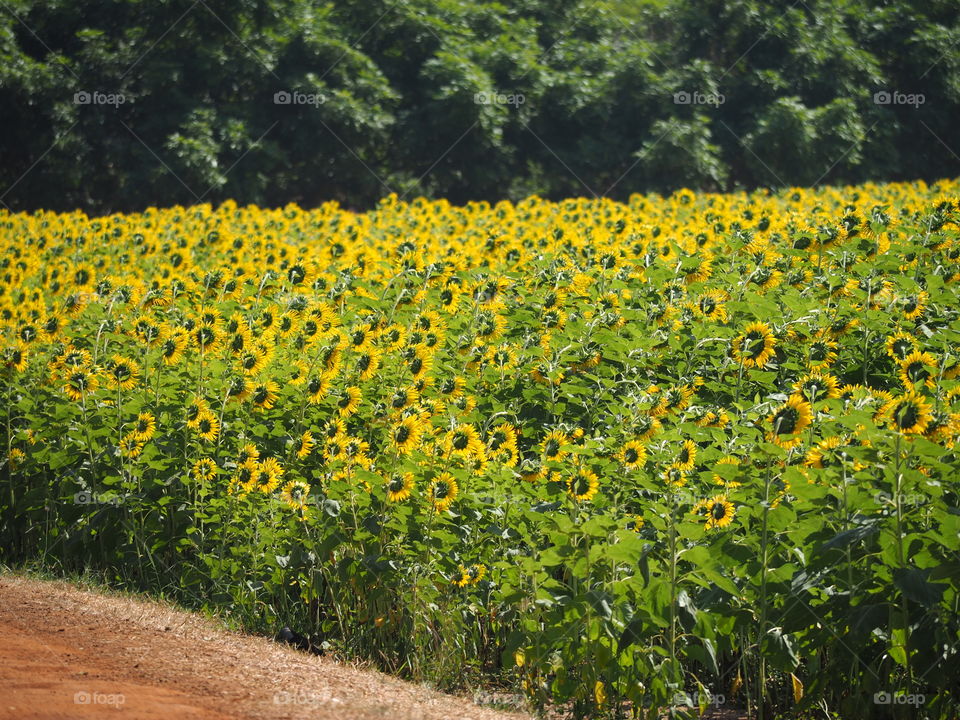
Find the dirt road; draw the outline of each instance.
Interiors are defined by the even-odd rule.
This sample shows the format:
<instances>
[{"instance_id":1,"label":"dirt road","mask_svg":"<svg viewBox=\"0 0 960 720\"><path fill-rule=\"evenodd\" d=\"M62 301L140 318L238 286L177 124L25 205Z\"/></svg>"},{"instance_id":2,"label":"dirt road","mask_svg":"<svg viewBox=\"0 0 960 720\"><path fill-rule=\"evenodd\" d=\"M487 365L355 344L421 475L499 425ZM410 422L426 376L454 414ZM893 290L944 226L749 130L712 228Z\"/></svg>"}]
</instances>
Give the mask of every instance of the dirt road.
<instances>
[{"instance_id":1,"label":"dirt road","mask_svg":"<svg viewBox=\"0 0 960 720\"><path fill-rule=\"evenodd\" d=\"M528 715L501 712L377 673L299 652L266 639L229 632L210 620L155 603L85 591L66 583L33 580L14 575L0 575L0 718L14 720L82 720L98 718L203 720L305 718L324 720L528 720Z\"/></svg>"}]
</instances>

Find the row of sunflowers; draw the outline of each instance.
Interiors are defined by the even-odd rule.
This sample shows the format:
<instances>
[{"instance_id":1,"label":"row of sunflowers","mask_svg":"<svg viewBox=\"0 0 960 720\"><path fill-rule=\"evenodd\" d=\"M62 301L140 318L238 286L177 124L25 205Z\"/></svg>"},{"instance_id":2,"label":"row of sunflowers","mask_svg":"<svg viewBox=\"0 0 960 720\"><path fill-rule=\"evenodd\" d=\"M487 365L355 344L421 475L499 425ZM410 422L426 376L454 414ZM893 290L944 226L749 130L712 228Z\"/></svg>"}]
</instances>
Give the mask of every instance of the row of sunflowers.
<instances>
[{"instance_id":1,"label":"row of sunflowers","mask_svg":"<svg viewBox=\"0 0 960 720\"><path fill-rule=\"evenodd\" d=\"M8 563L38 562L65 572L91 571L123 586L168 594L257 630L292 624L335 653L450 688L503 688L531 706L585 716L698 714L720 704L758 716L823 711L845 717L948 717L956 713L960 518L958 499L960 416L960 183L945 181L718 195L633 196L627 204L601 199L465 205L390 197L365 214L328 204L313 210L199 205L90 218L82 213L0 214L0 366L5 418L2 556Z\"/></svg>"}]
</instances>

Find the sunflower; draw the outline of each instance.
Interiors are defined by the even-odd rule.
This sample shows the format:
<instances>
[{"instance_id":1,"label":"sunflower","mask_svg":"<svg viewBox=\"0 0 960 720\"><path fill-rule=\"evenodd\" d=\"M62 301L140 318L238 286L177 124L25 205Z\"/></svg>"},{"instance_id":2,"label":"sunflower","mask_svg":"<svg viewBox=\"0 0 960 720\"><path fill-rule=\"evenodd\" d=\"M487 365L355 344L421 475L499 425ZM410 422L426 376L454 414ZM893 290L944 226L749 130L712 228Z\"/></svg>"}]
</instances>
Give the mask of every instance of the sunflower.
<instances>
[{"instance_id":1,"label":"sunflower","mask_svg":"<svg viewBox=\"0 0 960 720\"><path fill-rule=\"evenodd\" d=\"M395 473L388 478L386 482L387 492L387 500L390 502L402 502L410 497L414 486L414 475L409 471L404 473Z\"/></svg>"},{"instance_id":2,"label":"sunflower","mask_svg":"<svg viewBox=\"0 0 960 720\"><path fill-rule=\"evenodd\" d=\"M693 306L694 311L700 316L707 320L723 323L727 321L727 311L724 304L727 299L727 295L724 291L718 290L710 290L701 296Z\"/></svg>"},{"instance_id":3,"label":"sunflower","mask_svg":"<svg viewBox=\"0 0 960 720\"><path fill-rule=\"evenodd\" d=\"M260 374L268 365L273 353L272 347L265 343L253 343L246 349L237 353L234 367L244 374L250 376L255 376Z\"/></svg>"},{"instance_id":4,"label":"sunflower","mask_svg":"<svg viewBox=\"0 0 960 720\"><path fill-rule=\"evenodd\" d=\"M683 279L686 284L692 284L696 282L704 282L709 279L713 272L713 259L709 252L703 251L696 254L679 258L680 264L680 271L683 275Z\"/></svg>"},{"instance_id":5,"label":"sunflower","mask_svg":"<svg viewBox=\"0 0 960 720\"><path fill-rule=\"evenodd\" d=\"M412 415L404 418L394 424L391 429L390 438L391 443L396 449L399 454L406 455L416 449L420 442L423 432L423 425L416 415Z\"/></svg>"},{"instance_id":6,"label":"sunflower","mask_svg":"<svg viewBox=\"0 0 960 720\"><path fill-rule=\"evenodd\" d=\"M427 491L427 496L431 502L436 513L442 513L447 511L459 493L459 488L453 476L449 472L444 472L430 482Z\"/></svg>"},{"instance_id":7,"label":"sunflower","mask_svg":"<svg viewBox=\"0 0 960 720\"><path fill-rule=\"evenodd\" d=\"M193 465L190 473L192 478L196 481L201 483L205 483L214 479L218 472L218 468L214 460L207 458L203 458L196 461Z\"/></svg>"},{"instance_id":8,"label":"sunflower","mask_svg":"<svg viewBox=\"0 0 960 720\"><path fill-rule=\"evenodd\" d=\"M887 355L896 362L900 363L911 354L919 349L917 340L910 334L900 331L886 338L885 345L885 350Z\"/></svg>"},{"instance_id":9,"label":"sunflower","mask_svg":"<svg viewBox=\"0 0 960 720\"><path fill-rule=\"evenodd\" d=\"M818 371L813 371L793 384L794 394L810 404L820 400L839 398L840 394L839 383L836 377L828 373L824 374Z\"/></svg>"},{"instance_id":10,"label":"sunflower","mask_svg":"<svg viewBox=\"0 0 960 720\"><path fill-rule=\"evenodd\" d=\"M294 479L286 483L283 487L280 494L280 499L289 507L302 513L308 508L309 499L311 488L307 482L299 479Z\"/></svg>"},{"instance_id":11,"label":"sunflower","mask_svg":"<svg viewBox=\"0 0 960 720\"><path fill-rule=\"evenodd\" d=\"M568 445L570 441L566 434L560 430L554 430L548 433L540 445L541 455L543 462L560 462L567 456L568 451L563 449L563 446Z\"/></svg>"},{"instance_id":12,"label":"sunflower","mask_svg":"<svg viewBox=\"0 0 960 720\"><path fill-rule=\"evenodd\" d=\"M439 382L437 388L442 395L450 400L454 400L464 395L464 390L466 383L464 378L460 376L448 376Z\"/></svg>"},{"instance_id":13,"label":"sunflower","mask_svg":"<svg viewBox=\"0 0 960 720\"><path fill-rule=\"evenodd\" d=\"M105 374L109 387L126 391L135 387L137 383L137 378L139 374L139 367L134 361L115 354L109 360L105 365Z\"/></svg>"},{"instance_id":14,"label":"sunflower","mask_svg":"<svg viewBox=\"0 0 960 720\"><path fill-rule=\"evenodd\" d=\"M636 419L633 430L638 440L644 441L649 440L660 432L662 428L662 423L657 417L647 414L641 414Z\"/></svg>"},{"instance_id":15,"label":"sunflower","mask_svg":"<svg viewBox=\"0 0 960 720\"><path fill-rule=\"evenodd\" d=\"M347 417L354 414L360 406L362 397L360 388L355 386L350 386L339 392L335 397L336 408L341 417Z\"/></svg>"},{"instance_id":16,"label":"sunflower","mask_svg":"<svg viewBox=\"0 0 960 720\"><path fill-rule=\"evenodd\" d=\"M279 388L278 384L271 380L254 385L250 393L250 398L252 403L257 409L268 410L274 406L278 398Z\"/></svg>"},{"instance_id":17,"label":"sunflower","mask_svg":"<svg viewBox=\"0 0 960 720\"><path fill-rule=\"evenodd\" d=\"M493 342L501 337L506 328L506 320L497 311L496 305L491 305L490 307L482 308L477 314L474 321L475 336L487 342Z\"/></svg>"},{"instance_id":18,"label":"sunflower","mask_svg":"<svg viewBox=\"0 0 960 720\"><path fill-rule=\"evenodd\" d=\"M791 395L788 400L770 415L768 419L772 426L767 435L768 440L786 449L794 447L803 440L798 435L810 424L812 417L812 408L808 402L798 395Z\"/></svg>"},{"instance_id":19,"label":"sunflower","mask_svg":"<svg viewBox=\"0 0 960 720\"><path fill-rule=\"evenodd\" d=\"M41 330L47 341L49 342L56 341L65 327L64 316L62 312L55 310L48 313L41 325Z\"/></svg>"},{"instance_id":20,"label":"sunflower","mask_svg":"<svg viewBox=\"0 0 960 720\"><path fill-rule=\"evenodd\" d=\"M511 372L518 364L518 356L514 349L508 344L502 344L494 348L490 348L488 355L488 359L492 365L503 373Z\"/></svg>"},{"instance_id":21,"label":"sunflower","mask_svg":"<svg viewBox=\"0 0 960 720\"><path fill-rule=\"evenodd\" d=\"M692 511L698 515L702 514L705 518L704 528L708 530L713 529L720 529L729 525L732 521L735 514L734 507L725 494L719 494L714 496L707 500L703 500L696 504Z\"/></svg>"},{"instance_id":22,"label":"sunflower","mask_svg":"<svg viewBox=\"0 0 960 720\"><path fill-rule=\"evenodd\" d=\"M687 471L692 470L695 464L698 446L691 440L687 439L683 443L672 465L682 471Z\"/></svg>"},{"instance_id":23,"label":"sunflower","mask_svg":"<svg viewBox=\"0 0 960 720\"><path fill-rule=\"evenodd\" d=\"M821 469L831 467L840 467L847 458L847 454L842 450L845 444L843 438L839 436L831 436L820 441L808 451L804 460L804 465L809 468Z\"/></svg>"},{"instance_id":24,"label":"sunflower","mask_svg":"<svg viewBox=\"0 0 960 720\"><path fill-rule=\"evenodd\" d=\"M685 486L687 482L687 471L680 468L675 465L671 464L662 472L661 477L668 486L675 489Z\"/></svg>"},{"instance_id":25,"label":"sunflower","mask_svg":"<svg viewBox=\"0 0 960 720\"><path fill-rule=\"evenodd\" d=\"M502 423L491 429L487 444L487 448L494 457L502 458L505 465L509 467L514 467L519 459L518 440L519 435L516 428L509 423Z\"/></svg>"},{"instance_id":26,"label":"sunflower","mask_svg":"<svg viewBox=\"0 0 960 720\"><path fill-rule=\"evenodd\" d=\"M79 402L83 400L86 395L96 391L99 384L97 377L93 372L83 368L79 368L66 374L65 378L66 382L63 387L65 393L73 402Z\"/></svg>"},{"instance_id":27,"label":"sunflower","mask_svg":"<svg viewBox=\"0 0 960 720\"><path fill-rule=\"evenodd\" d=\"M283 475L283 469L279 462L276 458L270 457L256 464L251 481L251 488L267 495L272 492L278 487Z\"/></svg>"},{"instance_id":28,"label":"sunflower","mask_svg":"<svg viewBox=\"0 0 960 720\"><path fill-rule=\"evenodd\" d=\"M140 456L145 446L145 442L138 439L135 434L131 432L124 435L119 444L119 450L123 457L134 459Z\"/></svg>"},{"instance_id":29,"label":"sunflower","mask_svg":"<svg viewBox=\"0 0 960 720\"><path fill-rule=\"evenodd\" d=\"M820 337L812 340L807 347L807 356L806 363L808 368L812 370L822 370L830 367L836 360L838 356L836 350L839 344L828 338Z\"/></svg>"},{"instance_id":30,"label":"sunflower","mask_svg":"<svg viewBox=\"0 0 960 720\"><path fill-rule=\"evenodd\" d=\"M185 411L185 418L187 427L195 429L199 423L204 414L209 412L209 407L205 399L195 396L188 402Z\"/></svg>"},{"instance_id":31,"label":"sunflower","mask_svg":"<svg viewBox=\"0 0 960 720\"><path fill-rule=\"evenodd\" d=\"M227 397L231 400L238 402L243 402L250 396L251 386L247 379L241 375L234 375L226 380L225 384Z\"/></svg>"},{"instance_id":32,"label":"sunflower","mask_svg":"<svg viewBox=\"0 0 960 720\"><path fill-rule=\"evenodd\" d=\"M641 467L645 462L647 455L647 451L645 445L639 441L635 440L631 440L624 444L617 455L618 459L623 466L628 469L635 469Z\"/></svg>"},{"instance_id":33,"label":"sunflower","mask_svg":"<svg viewBox=\"0 0 960 720\"><path fill-rule=\"evenodd\" d=\"M381 364L381 355L380 351L374 348L370 348L358 355L354 365L355 372L356 372L360 381L365 381L371 379L375 375Z\"/></svg>"},{"instance_id":34,"label":"sunflower","mask_svg":"<svg viewBox=\"0 0 960 720\"><path fill-rule=\"evenodd\" d=\"M216 415L210 411L205 411L198 416L195 427L198 434L201 438L209 442L215 441L220 431L220 424Z\"/></svg>"},{"instance_id":35,"label":"sunflower","mask_svg":"<svg viewBox=\"0 0 960 720\"><path fill-rule=\"evenodd\" d=\"M892 399L885 405L883 415L890 417L889 424L890 428L904 434L923 434L932 419L931 408L926 398L911 390L900 396Z\"/></svg>"},{"instance_id":36,"label":"sunflower","mask_svg":"<svg viewBox=\"0 0 960 720\"><path fill-rule=\"evenodd\" d=\"M222 336L219 327L213 323L197 323L189 334L192 341L203 354L215 352L222 340Z\"/></svg>"},{"instance_id":37,"label":"sunflower","mask_svg":"<svg viewBox=\"0 0 960 720\"><path fill-rule=\"evenodd\" d=\"M27 369L28 364L29 352L26 344L21 341L17 341L16 343L5 348L2 356L4 364L17 372L22 372Z\"/></svg>"},{"instance_id":38,"label":"sunflower","mask_svg":"<svg viewBox=\"0 0 960 720\"><path fill-rule=\"evenodd\" d=\"M285 339L290 337L295 333L299 326L299 322L297 316L292 312L288 311L283 313L277 318L273 328L274 333L277 338Z\"/></svg>"},{"instance_id":39,"label":"sunflower","mask_svg":"<svg viewBox=\"0 0 960 720\"><path fill-rule=\"evenodd\" d=\"M311 432L308 430L302 433L299 437L294 440L294 448L297 458L302 460L308 456L316 446L316 442Z\"/></svg>"},{"instance_id":40,"label":"sunflower","mask_svg":"<svg viewBox=\"0 0 960 720\"><path fill-rule=\"evenodd\" d=\"M160 355L165 366L172 366L178 364L183 357L183 353L188 343L188 337L185 331L181 329L172 329L168 328L163 331L159 345Z\"/></svg>"},{"instance_id":41,"label":"sunflower","mask_svg":"<svg viewBox=\"0 0 960 720\"><path fill-rule=\"evenodd\" d=\"M689 407L691 400L695 394L694 389L685 384L668 388L662 394L656 407L656 411L662 416L674 412L681 412Z\"/></svg>"},{"instance_id":42,"label":"sunflower","mask_svg":"<svg viewBox=\"0 0 960 720\"><path fill-rule=\"evenodd\" d=\"M901 360L898 375L905 388L909 390L915 390L919 386L925 385L929 388L936 387L935 373L937 366L937 360L932 354L915 350Z\"/></svg>"},{"instance_id":43,"label":"sunflower","mask_svg":"<svg viewBox=\"0 0 960 720\"><path fill-rule=\"evenodd\" d=\"M729 424L730 420L729 415L726 410L720 407L714 407L712 408L703 408L701 413L697 418L696 422L698 426L703 427L724 428Z\"/></svg>"},{"instance_id":44,"label":"sunflower","mask_svg":"<svg viewBox=\"0 0 960 720\"><path fill-rule=\"evenodd\" d=\"M233 355L239 357L249 350L252 338L252 332L242 317L236 315L228 321L227 330L227 334L224 340L227 350Z\"/></svg>"},{"instance_id":45,"label":"sunflower","mask_svg":"<svg viewBox=\"0 0 960 720\"><path fill-rule=\"evenodd\" d=\"M311 376L305 383L305 390L307 399L310 405L319 405L327 395L330 389L331 383L329 379L316 376Z\"/></svg>"},{"instance_id":46,"label":"sunflower","mask_svg":"<svg viewBox=\"0 0 960 720\"><path fill-rule=\"evenodd\" d=\"M566 481L567 491L570 496L575 500L579 502L588 502L597 494L599 487L599 480L597 475L588 469L579 466L575 471Z\"/></svg>"},{"instance_id":47,"label":"sunflower","mask_svg":"<svg viewBox=\"0 0 960 720\"><path fill-rule=\"evenodd\" d=\"M765 366L773 356L776 340L769 325L762 322L755 322L746 326L743 333L733 340L733 358L747 368L759 368Z\"/></svg>"},{"instance_id":48,"label":"sunflower","mask_svg":"<svg viewBox=\"0 0 960 720\"><path fill-rule=\"evenodd\" d=\"M248 459L241 463L238 463L237 467L227 486L227 493L231 495L244 496L253 489L258 464L256 460Z\"/></svg>"},{"instance_id":49,"label":"sunflower","mask_svg":"<svg viewBox=\"0 0 960 720\"><path fill-rule=\"evenodd\" d=\"M376 333L373 326L369 323L364 323L356 326L348 332L348 339L350 348L356 352L361 353L367 350L373 343L376 339Z\"/></svg>"},{"instance_id":50,"label":"sunflower","mask_svg":"<svg viewBox=\"0 0 960 720\"><path fill-rule=\"evenodd\" d=\"M144 442L149 441L155 433L156 429L156 420L154 415L149 412L138 413L136 422L132 431L137 440Z\"/></svg>"},{"instance_id":51,"label":"sunflower","mask_svg":"<svg viewBox=\"0 0 960 720\"><path fill-rule=\"evenodd\" d=\"M401 347L405 343L406 337L406 331L399 325L395 323L385 328L378 336L377 341L383 348L385 353L392 353Z\"/></svg>"},{"instance_id":52,"label":"sunflower","mask_svg":"<svg viewBox=\"0 0 960 720\"><path fill-rule=\"evenodd\" d=\"M481 563L468 566L459 565L457 578L452 582L459 587L464 587L468 585L475 585L479 583L486 574L487 570L486 566Z\"/></svg>"},{"instance_id":53,"label":"sunflower","mask_svg":"<svg viewBox=\"0 0 960 720\"><path fill-rule=\"evenodd\" d=\"M485 456L485 449L475 428L470 423L461 423L447 431L442 442L447 453L457 456L468 457Z\"/></svg>"},{"instance_id":54,"label":"sunflower","mask_svg":"<svg viewBox=\"0 0 960 720\"><path fill-rule=\"evenodd\" d=\"M905 319L912 320L918 319L925 311L929 296L925 290L920 292L900 298L898 304L902 312Z\"/></svg>"},{"instance_id":55,"label":"sunflower","mask_svg":"<svg viewBox=\"0 0 960 720\"><path fill-rule=\"evenodd\" d=\"M249 461L258 461L260 457L260 452L253 443L246 443L241 447L236 461L239 466Z\"/></svg>"}]
</instances>

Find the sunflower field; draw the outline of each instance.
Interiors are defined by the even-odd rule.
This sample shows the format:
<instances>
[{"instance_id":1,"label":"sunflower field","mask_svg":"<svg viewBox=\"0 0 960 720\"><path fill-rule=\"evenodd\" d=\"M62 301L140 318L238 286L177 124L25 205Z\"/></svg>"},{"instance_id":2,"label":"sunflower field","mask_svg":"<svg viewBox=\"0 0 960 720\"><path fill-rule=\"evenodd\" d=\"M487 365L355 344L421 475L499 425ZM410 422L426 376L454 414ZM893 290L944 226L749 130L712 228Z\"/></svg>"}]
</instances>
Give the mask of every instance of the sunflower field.
<instances>
[{"instance_id":1,"label":"sunflower field","mask_svg":"<svg viewBox=\"0 0 960 720\"><path fill-rule=\"evenodd\" d=\"M634 195L625 204L603 199L465 205L388 197L366 214L327 204L314 210L202 205L111 215L0 212L0 371L4 427L1 560L99 574L119 586L161 593L265 632L290 624L338 656L367 660L388 671L454 689L494 688L523 695L530 707L580 717L690 715L732 708L756 717L951 718L960 707L960 447L960 182L944 181L718 195Z\"/></svg>"}]
</instances>

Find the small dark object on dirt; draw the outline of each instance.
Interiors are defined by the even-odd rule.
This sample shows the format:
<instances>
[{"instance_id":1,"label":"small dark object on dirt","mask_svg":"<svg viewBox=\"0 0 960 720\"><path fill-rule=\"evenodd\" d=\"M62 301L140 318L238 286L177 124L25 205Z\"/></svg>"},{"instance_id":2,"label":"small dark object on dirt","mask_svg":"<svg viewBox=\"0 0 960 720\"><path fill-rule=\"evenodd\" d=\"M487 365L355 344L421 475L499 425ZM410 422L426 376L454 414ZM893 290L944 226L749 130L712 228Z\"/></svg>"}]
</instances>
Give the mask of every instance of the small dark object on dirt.
<instances>
[{"instance_id":1,"label":"small dark object on dirt","mask_svg":"<svg viewBox=\"0 0 960 720\"><path fill-rule=\"evenodd\" d=\"M286 626L281 629L277 635L276 640L293 646L300 650L312 653L318 655L322 655L324 651L320 644L313 641L309 638L293 631L290 627Z\"/></svg>"}]
</instances>

